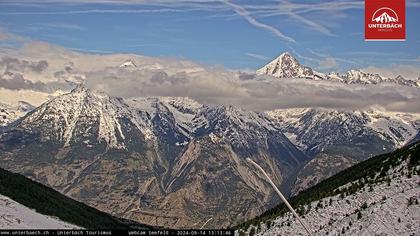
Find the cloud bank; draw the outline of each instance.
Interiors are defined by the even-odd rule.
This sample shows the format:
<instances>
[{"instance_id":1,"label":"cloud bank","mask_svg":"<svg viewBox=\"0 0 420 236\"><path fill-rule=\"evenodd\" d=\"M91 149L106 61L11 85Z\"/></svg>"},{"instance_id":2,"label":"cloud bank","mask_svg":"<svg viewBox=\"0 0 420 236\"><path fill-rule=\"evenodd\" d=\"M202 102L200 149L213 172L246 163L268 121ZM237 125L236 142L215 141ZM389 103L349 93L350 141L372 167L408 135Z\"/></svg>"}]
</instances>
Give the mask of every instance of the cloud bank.
<instances>
[{"instance_id":1,"label":"cloud bank","mask_svg":"<svg viewBox=\"0 0 420 236\"><path fill-rule=\"evenodd\" d=\"M350 85L338 83L321 81L313 81L301 79L278 79L255 77L251 75L247 76L227 73L219 70L210 70L194 74L183 73L170 75L164 72L147 71L124 71L120 69L108 69L103 71L92 72L87 77L87 85L91 88L104 91L109 94L122 97L165 96L187 96L204 104L217 105L235 105L243 108L257 111L296 107L316 107L358 109L364 109L374 106L381 106L389 110L420 113L420 107L418 103L420 97L419 89L388 84L374 85Z\"/></svg>"},{"instance_id":2,"label":"cloud bank","mask_svg":"<svg viewBox=\"0 0 420 236\"><path fill-rule=\"evenodd\" d=\"M21 50L1 56L0 67L4 69L0 82L0 87L14 90L25 89L31 89L39 91L51 91L54 87L64 90L69 89L69 83L83 82L91 89L102 91L112 96L127 98L164 96L179 97L189 97L201 103L211 105L235 105L249 110L262 111L283 108L306 107L318 107L348 109L366 109L373 106L380 106L392 111L420 113L420 89L392 84L366 85L354 85L325 81L316 81L301 79L278 79L267 76L258 76L252 73L246 73L228 70L221 67L210 67L186 60L175 58L154 58L131 54L113 54L109 55L89 54L71 51L63 48L42 43L36 42L25 45ZM133 60L138 67L132 68L120 68L119 65L128 59ZM19 74L19 77L4 77L5 67ZM334 66L334 62L327 60L324 66Z\"/></svg>"}]
</instances>

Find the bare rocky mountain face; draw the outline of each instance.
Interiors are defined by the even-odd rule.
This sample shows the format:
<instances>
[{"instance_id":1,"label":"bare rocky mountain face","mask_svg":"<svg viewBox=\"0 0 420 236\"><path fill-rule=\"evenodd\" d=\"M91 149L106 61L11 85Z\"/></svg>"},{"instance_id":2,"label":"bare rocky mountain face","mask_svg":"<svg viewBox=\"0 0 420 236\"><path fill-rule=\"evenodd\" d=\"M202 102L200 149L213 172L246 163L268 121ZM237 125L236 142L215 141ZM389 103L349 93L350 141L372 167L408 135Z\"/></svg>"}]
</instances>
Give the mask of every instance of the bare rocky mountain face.
<instances>
[{"instance_id":1,"label":"bare rocky mountain face","mask_svg":"<svg viewBox=\"0 0 420 236\"><path fill-rule=\"evenodd\" d=\"M263 166L277 183L291 183L292 175L309 159L287 139L272 120L263 114L246 111L230 106L208 107L186 98L143 98L126 100L91 91L80 86L71 92L57 97L35 109L6 128L0 136L0 164L2 168L20 173L57 190L64 194L108 213L152 225L174 228L197 228L210 219L205 227L210 228L226 227L256 216L276 203L272 189L261 174L257 173L245 160L248 156Z\"/></svg>"},{"instance_id":2,"label":"bare rocky mountain face","mask_svg":"<svg viewBox=\"0 0 420 236\"><path fill-rule=\"evenodd\" d=\"M256 71L256 74L261 75L269 75L278 78L285 78L319 80L334 81L349 84L370 84L389 83L420 88L420 80L411 80L398 76L394 78L389 78L376 74L369 73L353 69L343 74L332 72L327 74L318 72L309 67L300 64L298 60L294 58L291 54L286 52L281 55L269 63Z\"/></svg>"}]
</instances>

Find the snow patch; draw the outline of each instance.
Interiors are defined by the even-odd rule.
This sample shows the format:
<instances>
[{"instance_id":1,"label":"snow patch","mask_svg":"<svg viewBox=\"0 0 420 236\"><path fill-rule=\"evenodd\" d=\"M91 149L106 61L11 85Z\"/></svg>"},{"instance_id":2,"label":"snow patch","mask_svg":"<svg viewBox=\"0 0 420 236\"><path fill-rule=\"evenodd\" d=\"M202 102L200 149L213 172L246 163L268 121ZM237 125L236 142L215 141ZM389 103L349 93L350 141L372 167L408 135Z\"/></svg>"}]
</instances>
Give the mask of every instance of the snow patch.
<instances>
[{"instance_id":1,"label":"snow patch","mask_svg":"<svg viewBox=\"0 0 420 236\"><path fill-rule=\"evenodd\" d=\"M0 195L0 229L81 229L80 227L64 222L59 219L55 217L43 215L5 196Z\"/></svg>"}]
</instances>

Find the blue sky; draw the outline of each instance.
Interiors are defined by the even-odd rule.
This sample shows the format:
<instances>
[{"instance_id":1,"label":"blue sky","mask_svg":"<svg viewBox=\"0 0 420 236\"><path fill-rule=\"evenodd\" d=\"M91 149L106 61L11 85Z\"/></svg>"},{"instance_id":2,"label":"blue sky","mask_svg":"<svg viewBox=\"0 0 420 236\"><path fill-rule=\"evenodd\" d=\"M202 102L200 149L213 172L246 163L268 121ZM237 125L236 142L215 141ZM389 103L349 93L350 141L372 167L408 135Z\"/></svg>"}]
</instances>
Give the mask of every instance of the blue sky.
<instances>
[{"instance_id":1,"label":"blue sky","mask_svg":"<svg viewBox=\"0 0 420 236\"><path fill-rule=\"evenodd\" d=\"M220 65L234 69L255 69L268 62L282 52L289 51L304 63L323 71L342 71L352 68L364 68L370 66L390 66L407 65L420 67L420 29L417 24L420 20L420 1L407 1L407 40L403 42L365 42L363 37L364 1L243 1L207 1L199 0L177 1L157 0L153 1L143 0L120 1L106 0L75 0L71 1L53 0L1 0L0 5L0 29L15 34L63 46L70 49L95 53L133 53L151 56L160 56L181 57L209 65Z\"/></svg>"}]
</instances>

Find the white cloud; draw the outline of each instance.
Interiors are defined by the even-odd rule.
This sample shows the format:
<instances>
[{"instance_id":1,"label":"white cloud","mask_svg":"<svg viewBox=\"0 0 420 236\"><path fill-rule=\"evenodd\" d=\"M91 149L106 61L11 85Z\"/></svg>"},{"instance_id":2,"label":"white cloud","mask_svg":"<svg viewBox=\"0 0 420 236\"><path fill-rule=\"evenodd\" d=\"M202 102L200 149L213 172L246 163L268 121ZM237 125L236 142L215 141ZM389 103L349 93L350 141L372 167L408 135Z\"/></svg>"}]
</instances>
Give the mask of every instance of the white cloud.
<instances>
[{"instance_id":1,"label":"white cloud","mask_svg":"<svg viewBox=\"0 0 420 236\"><path fill-rule=\"evenodd\" d=\"M146 6L157 7L152 9L117 9L113 8L109 9L91 9L68 11L58 11L54 9L50 11L34 11L0 12L0 15L49 15L104 13L102 14L123 13L133 14L150 13L181 12L194 11L206 11L213 12L213 16L220 16L230 18L232 15L220 13L233 8L237 14L244 18L251 24L255 26L269 31L286 41L294 41L294 39L284 34L274 27L270 25L262 23L258 19L263 17L282 16L288 17L288 20L293 20L312 29L325 35L334 36L334 34L331 30L333 24L342 24L339 20L347 16L344 12L350 10L361 10L365 7L363 1L350 0L332 1L304 2L297 2L279 1L257 1L254 3L245 3L241 6L230 2L226 0L219 1L199 0L179 0L175 1L165 0L128 0L124 1L116 0L3 0L0 4L10 4L24 6L37 4L45 7L54 4L61 4L65 6L78 4L81 5L94 3L114 6L118 5L125 6ZM420 7L420 2L413 0L407 0L407 7L412 8L416 8ZM328 21L325 21L325 15L328 15Z\"/></svg>"},{"instance_id":2,"label":"white cloud","mask_svg":"<svg viewBox=\"0 0 420 236\"><path fill-rule=\"evenodd\" d=\"M156 96L187 96L204 104L225 105L230 104L253 110L268 110L280 108L301 107L316 107L362 109L372 106L382 106L389 110L420 113L420 96L419 89L410 87L387 84L375 85L350 85L341 83L325 81L314 81L302 79L279 79L257 76L253 73L246 73L227 70L223 68L207 67L190 61L173 58L155 58L131 54L119 54L101 55L76 52L41 42L33 42L26 45L20 50L8 54L9 57L13 57L28 61L25 65L34 65L33 62L45 61L49 64L43 70L34 71L22 66L23 77L20 82L11 84L7 81L3 81L5 88L19 90L19 86L27 90L32 85L36 85L38 90L44 91L49 85L60 86L58 82L76 75L82 74L86 76L86 83L90 88L104 91L113 96L123 97ZM117 67L127 59L133 59L139 70L122 69ZM330 66L335 63L330 61L323 66ZM15 68L21 68L15 61Z\"/></svg>"},{"instance_id":3,"label":"white cloud","mask_svg":"<svg viewBox=\"0 0 420 236\"><path fill-rule=\"evenodd\" d=\"M58 22L52 23L41 22L39 23L34 23L29 26L32 27L38 27L39 29L54 28L58 28L68 30L85 30L82 26L75 24L62 23Z\"/></svg>"},{"instance_id":4,"label":"white cloud","mask_svg":"<svg viewBox=\"0 0 420 236\"><path fill-rule=\"evenodd\" d=\"M319 69L323 70L324 69L333 69L338 67L339 65L336 59L332 57L327 57L319 61Z\"/></svg>"},{"instance_id":5,"label":"white cloud","mask_svg":"<svg viewBox=\"0 0 420 236\"><path fill-rule=\"evenodd\" d=\"M105 50L90 49L78 48L69 48L72 50L80 52L89 53L107 54L113 53L113 51Z\"/></svg>"},{"instance_id":6,"label":"white cloud","mask_svg":"<svg viewBox=\"0 0 420 236\"><path fill-rule=\"evenodd\" d=\"M258 54L252 53L246 53L246 55L252 58L265 61L269 60L270 58L266 56Z\"/></svg>"},{"instance_id":7,"label":"white cloud","mask_svg":"<svg viewBox=\"0 0 420 236\"><path fill-rule=\"evenodd\" d=\"M245 3L241 5L233 3L227 0L214 1L204 0L179 0L175 1L165 0L130 0L124 1L112 0L26 0L4 0L0 4L11 4L24 6L30 4L48 6L52 4L61 4L65 6L69 4L76 5L92 4L93 3L111 7L120 5L125 7L120 9L112 8L104 8L62 11L58 11L54 9L43 11L6 11L0 12L0 15L58 15L81 14L88 14L92 13L99 14L119 14L123 13L132 14L157 13L197 11L205 11L213 13L207 17L221 17L230 18L233 16L225 13L232 9L240 16L247 20L251 25L268 31L285 41L294 43L295 39L285 34L275 27L266 23L262 23L259 19L264 17L285 16L286 20L291 20L303 26L329 36L336 36L331 29L332 28L343 23L341 19L348 16L344 12L350 10L361 10L365 7L363 1L348 0L336 1L304 2L272 1L258 1L254 3ZM420 7L419 3L415 1L407 1L407 7ZM142 9L136 9L131 6L146 6L152 8ZM326 15L328 15L328 21L324 20Z\"/></svg>"},{"instance_id":8,"label":"white cloud","mask_svg":"<svg viewBox=\"0 0 420 236\"><path fill-rule=\"evenodd\" d=\"M85 10L63 11L38 11L10 12L0 12L0 15L62 15L85 14L93 14L91 13L100 14L118 14L125 13L130 14L153 13L157 13L180 12L184 12L191 11L193 10L179 9L170 9L163 8L161 9L93 9Z\"/></svg>"},{"instance_id":9,"label":"white cloud","mask_svg":"<svg viewBox=\"0 0 420 236\"><path fill-rule=\"evenodd\" d=\"M31 40L27 38L16 34L11 33L5 30L0 27L0 42L5 41L7 41L21 43L30 41Z\"/></svg>"},{"instance_id":10,"label":"white cloud","mask_svg":"<svg viewBox=\"0 0 420 236\"><path fill-rule=\"evenodd\" d=\"M381 106L391 110L410 112L420 112L420 106L418 102L420 95L417 88L406 87L386 84L380 85L351 85L326 81L313 81L302 79L278 79L258 77L251 74L247 76L218 69L207 68L199 73L178 73L172 74L161 71L146 70L140 71L130 71L112 68L89 73L87 82L88 86L94 89L99 89L114 96L128 97L145 96L187 96L204 104L217 105L233 105L252 110L268 110L280 108L301 107L321 107L334 108L363 109L373 106Z\"/></svg>"}]
</instances>

